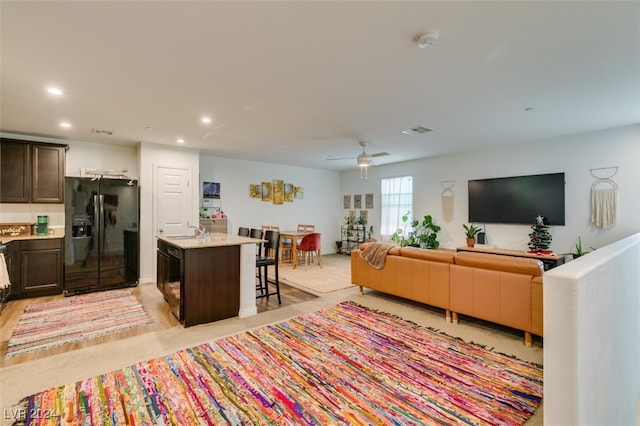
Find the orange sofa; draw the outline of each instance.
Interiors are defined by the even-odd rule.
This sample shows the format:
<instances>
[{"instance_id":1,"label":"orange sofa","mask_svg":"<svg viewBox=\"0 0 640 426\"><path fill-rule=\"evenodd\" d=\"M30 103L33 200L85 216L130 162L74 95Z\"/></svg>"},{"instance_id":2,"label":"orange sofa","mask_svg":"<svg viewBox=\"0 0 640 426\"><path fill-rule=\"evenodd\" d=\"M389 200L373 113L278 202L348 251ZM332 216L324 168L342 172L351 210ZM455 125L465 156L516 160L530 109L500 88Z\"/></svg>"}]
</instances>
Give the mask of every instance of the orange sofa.
<instances>
[{"instance_id":1,"label":"orange sofa","mask_svg":"<svg viewBox=\"0 0 640 426\"><path fill-rule=\"evenodd\" d=\"M352 283L359 286L362 293L364 287L445 309L446 321L458 322L458 313L496 323L523 331L526 346L531 346L532 334L543 336L542 280L543 270L542 262L536 259L490 254L444 250L430 250L408 247L394 247L388 252L383 269L376 269L359 255L367 247L365 242L360 249L351 251L351 275Z\"/></svg>"},{"instance_id":2,"label":"orange sofa","mask_svg":"<svg viewBox=\"0 0 640 426\"><path fill-rule=\"evenodd\" d=\"M410 247L394 247L388 252L383 269L376 269L359 255L370 243L363 243L358 250L351 250L351 277L352 283L360 286L361 293L365 287L433 306L445 309L447 322L451 320L450 303L450 267L453 263L455 252L447 250L429 250Z\"/></svg>"}]
</instances>

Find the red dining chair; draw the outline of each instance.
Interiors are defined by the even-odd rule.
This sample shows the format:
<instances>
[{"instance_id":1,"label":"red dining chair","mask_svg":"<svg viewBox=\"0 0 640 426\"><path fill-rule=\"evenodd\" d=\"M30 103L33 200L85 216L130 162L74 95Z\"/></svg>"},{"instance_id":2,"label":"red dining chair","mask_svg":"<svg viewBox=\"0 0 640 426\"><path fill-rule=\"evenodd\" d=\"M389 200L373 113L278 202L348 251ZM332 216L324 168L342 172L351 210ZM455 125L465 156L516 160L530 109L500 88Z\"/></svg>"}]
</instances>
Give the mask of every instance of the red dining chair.
<instances>
[{"instance_id":1,"label":"red dining chair","mask_svg":"<svg viewBox=\"0 0 640 426\"><path fill-rule=\"evenodd\" d=\"M297 249L301 256L304 256L305 260L305 270L308 264L310 256L314 253L317 257L317 262L320 267L322 267L321 262L320 250L321 250L321 233L311 233L304 236L300 242L297 246Z\"/></svg>"}]
</instances>

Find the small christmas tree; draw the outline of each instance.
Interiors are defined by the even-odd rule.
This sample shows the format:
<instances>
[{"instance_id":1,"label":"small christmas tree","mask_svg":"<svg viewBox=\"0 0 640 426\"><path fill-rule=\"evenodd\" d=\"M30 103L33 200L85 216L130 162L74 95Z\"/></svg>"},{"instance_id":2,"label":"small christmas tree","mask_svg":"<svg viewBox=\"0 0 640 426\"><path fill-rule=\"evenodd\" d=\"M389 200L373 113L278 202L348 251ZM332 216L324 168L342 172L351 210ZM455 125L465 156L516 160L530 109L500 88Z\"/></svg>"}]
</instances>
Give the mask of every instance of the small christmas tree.
<instances>
[{"instance_id":1,"label":"small christmas tree","mask_svg":"<svg viewBox=\"0 0 640 426\"><path fill-rule=\"evenodd\" d=\"M530 240L528 247L529 247L531 253L540 254L552 254L548 249L550 246L552 238L551 234L549 232L548 225L544 225L544 218L539 215L536 219L536 223L533 225L531 225L532 232L529 234Z\"/></svg>"}]
</instances>

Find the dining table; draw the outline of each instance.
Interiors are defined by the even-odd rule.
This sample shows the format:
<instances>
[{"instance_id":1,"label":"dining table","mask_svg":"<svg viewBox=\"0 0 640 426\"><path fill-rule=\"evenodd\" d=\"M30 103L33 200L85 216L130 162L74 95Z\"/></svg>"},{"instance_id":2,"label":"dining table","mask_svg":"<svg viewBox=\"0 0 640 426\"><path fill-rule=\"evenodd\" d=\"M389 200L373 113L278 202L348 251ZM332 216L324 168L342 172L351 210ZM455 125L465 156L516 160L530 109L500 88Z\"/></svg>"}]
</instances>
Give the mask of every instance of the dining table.
<instances>
[{"instance_id":1,"label":"dining table","mask_svg":"<svg viewBox=\"0 0 640 426\"><path fill-rule=\"evenodd\" d=\"M292 243L292 266L295 270L297 266L297 246L299 241L305 236L314 232L310 231L289 230L287 231L280 231L280 239L290 239Z\"/></svg>"}]
</instances>

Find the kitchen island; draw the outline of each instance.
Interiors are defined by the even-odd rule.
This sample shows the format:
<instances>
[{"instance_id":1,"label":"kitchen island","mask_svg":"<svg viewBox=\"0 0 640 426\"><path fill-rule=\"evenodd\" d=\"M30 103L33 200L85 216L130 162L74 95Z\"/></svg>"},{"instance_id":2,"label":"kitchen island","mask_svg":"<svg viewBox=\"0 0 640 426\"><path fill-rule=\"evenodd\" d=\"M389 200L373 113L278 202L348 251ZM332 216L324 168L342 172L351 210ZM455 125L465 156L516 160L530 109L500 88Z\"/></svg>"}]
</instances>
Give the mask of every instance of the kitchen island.
<instances>
[{"instance_id":1,"label":"kitchen island","mask_svg":"<svg viewBox=\"0 0 640 426\"><path fill-rule=\"evenodd\" d=\"M244 317L257 314L255 299L255 273L256 243L263 240L220 233L215 233L203 238L192 236L165 236L157 235L157 287L163 294L176 318L186 327L237 316Z\"/></svg>"}]
</instances>

